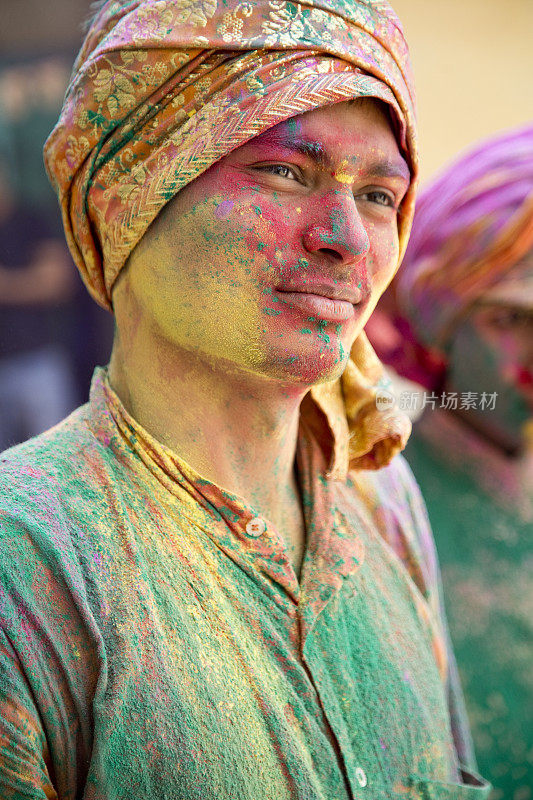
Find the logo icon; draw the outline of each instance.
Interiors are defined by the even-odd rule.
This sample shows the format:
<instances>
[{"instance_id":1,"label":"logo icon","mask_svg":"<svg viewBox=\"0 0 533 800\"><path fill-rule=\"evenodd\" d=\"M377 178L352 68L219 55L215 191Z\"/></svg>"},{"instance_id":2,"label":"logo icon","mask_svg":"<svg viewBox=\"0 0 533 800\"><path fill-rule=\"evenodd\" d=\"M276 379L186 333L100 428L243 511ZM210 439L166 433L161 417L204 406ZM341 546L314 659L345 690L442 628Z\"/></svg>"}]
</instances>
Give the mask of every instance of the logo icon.
<instances>
[{"instance_id":1,"label":"logo icon","mask_svg":"<svg viewBox=\"0 0 533 800\"><path fill-rule=\"evenodd\" d=\"M377 389L375 401L377 410L383 412L392 407L395 403L395 399L394 395L390 392L384 389Z\"/></svg>"}]
</instances>

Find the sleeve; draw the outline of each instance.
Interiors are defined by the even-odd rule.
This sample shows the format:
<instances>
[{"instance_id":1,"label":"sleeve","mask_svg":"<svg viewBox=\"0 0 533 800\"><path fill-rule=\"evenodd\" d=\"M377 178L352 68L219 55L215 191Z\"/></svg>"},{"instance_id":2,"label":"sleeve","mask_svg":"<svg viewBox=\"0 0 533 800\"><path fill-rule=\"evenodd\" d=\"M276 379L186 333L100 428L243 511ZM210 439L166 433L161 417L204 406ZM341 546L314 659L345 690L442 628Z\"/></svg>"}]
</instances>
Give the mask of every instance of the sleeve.
<instances>
[{"instance_id":1,"label":"sleeve","mask_svg":"<svg viewBox=\"0 0 533 800\"><path fill-rule=\"evenodd\" d=\"M61 489L33 467L23 472L0 470L0 694L0 800L40 800L59 797L63 800L75 800L85 782L92 748L92 704L99 675L98 644L90 630L95 627L85 591L85 577L74 542L75 534L61 499Z\"/></svg>"},{"instance_id":2,"label":"sleeve","mask_svg":"<svg viewBox=\"0 0 533 800\"><path fill-rule=\"evenodd\" d=\"M380 471L384 479L380 492L386 517L381 527L388 542L398 555L428 603L438 626L435 647L444 651L445 678L452 733L459 762L465 770L476 772L477 768L466 710L445 614L439 565L432 531L425 503L415 478L406 460L398 455L388 467Z\"/></svg>"},{"instance_id":3,"label":"sleeve","mask_svg":"<svg viewBox=\"0 0 533 800\"><path fill-rule=\"evenodd\" d=\"M0 627L0 797L4 800L56 800L57 796L50 777L50 759L46 739L28 682L26 679L17 655L6 633Z\"/></svg>"}]
</instances>

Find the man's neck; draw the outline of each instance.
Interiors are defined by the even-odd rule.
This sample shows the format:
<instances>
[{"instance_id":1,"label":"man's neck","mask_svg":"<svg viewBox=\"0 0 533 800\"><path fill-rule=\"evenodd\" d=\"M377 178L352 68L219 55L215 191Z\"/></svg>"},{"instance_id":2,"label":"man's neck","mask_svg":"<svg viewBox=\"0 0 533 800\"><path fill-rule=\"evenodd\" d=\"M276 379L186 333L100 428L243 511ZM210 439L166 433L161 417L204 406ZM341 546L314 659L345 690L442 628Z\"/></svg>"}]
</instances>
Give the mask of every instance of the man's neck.
<instances>
[{"instance_id":1,"label":"man's neck","mask_svg":"<svg viewBox=\"0 0 533 800\"><path fill-rule=\"evenodd\" d=\"M223 363L213 364L164 343L121 348L119 338L115 343L109 369L110 383L131 415L158 441L173 451L203 477L244 499L275 525L285 540L297 569L302 556L303 520L298 486L294 469L300 405L305 389L283 385L252 374L230 370Z\"/></svg>"}]
</instances>

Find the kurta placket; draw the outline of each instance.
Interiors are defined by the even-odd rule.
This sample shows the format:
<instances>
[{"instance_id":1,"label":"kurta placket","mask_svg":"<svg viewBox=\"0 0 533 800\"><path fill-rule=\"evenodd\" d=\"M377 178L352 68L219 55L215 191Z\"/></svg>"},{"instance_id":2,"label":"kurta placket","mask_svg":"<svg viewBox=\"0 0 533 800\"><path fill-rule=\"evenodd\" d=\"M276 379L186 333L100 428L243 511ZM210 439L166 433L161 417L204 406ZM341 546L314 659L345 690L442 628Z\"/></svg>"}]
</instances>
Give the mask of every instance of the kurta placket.
<instances>
[{"instance_id":1,"label":"kurta placket","mask_svg":"<svg viewBox=\"0 0 533 800\"><path fill-rule=\"evenodd\" d=\"M303 504L306 520L307 546L303 565L299 607L302 658L314 681L327 721L336 741L352 797L359 798L362 785L366 783L366 777L360 765L356 763L352 746L353 732L348 730L338 696L332 689L331 680L320 654L320 642L314 632L323 624L322 614L327 605L333 601L343 585L346 576L355 574L363 562L365 549L356 531L345 532L341 526L342 515L335 503L336 481L347 469L347 454L343 443L347 440L346 431L337 429L344 424L342 416L334 413L335 403L329 405L326 419L331 433L332 446L328 463L322 450L317 447L307 419L303 419L300 428L298 459ZM315 434L317 429L316 413L311 417Z\"/></svg>"},{"instance_id":2,"label":"kurta placket","mask_svg":"<svg viewBox=\"0 0 533 800\"><path fill-rule=\"evenodd\" d=\"M206 480L202 480L180 460L158 447L137 426L132 430L120 408L115 403L115 420L133 447L151 455L164 472L164 477L156 473L173 493L188 492L206 513L205 531L217 544L261 589L291 620L289 625L292 644L317 694L316 716L324 715L323 725L332 745L331 758L338 760L350 799L357 796L365 779L362 769L354 760L350 735L324 669L314 655L316 646L312 631L328 601L339 591L346 576L355 572L363 560L363 546L358 536L342 530L339 524L342 515L334 505L335 481L331 474L341 475L347 470L346 425L341 396L329 403L327 416L311 402L306 402L299 430L297 457L307 540L300 584L290 560L284 539L272 524L241 499ZM327 441L328 460L315 438L317 434L322 441Z\"/></svg>"}]
</instances>

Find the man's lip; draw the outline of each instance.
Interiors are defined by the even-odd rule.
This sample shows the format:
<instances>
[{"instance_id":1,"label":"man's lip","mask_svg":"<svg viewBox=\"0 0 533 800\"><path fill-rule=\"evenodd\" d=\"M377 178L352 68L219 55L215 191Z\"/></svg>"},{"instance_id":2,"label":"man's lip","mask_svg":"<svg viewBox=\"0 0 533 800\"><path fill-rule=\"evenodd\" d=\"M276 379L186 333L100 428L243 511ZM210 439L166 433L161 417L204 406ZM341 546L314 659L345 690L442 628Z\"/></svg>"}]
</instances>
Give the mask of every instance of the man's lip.
<instances>
[{"instance_id":1,"label":"man's lip","mask_svg":"<svg viewBox=\"0 0 533 800\"><path fill-rule=\"evenodd\" d=\"M526 368L520 367L517 371L517 378L519 385L525 388L532 389L533 387L533 372Z\"/></svg>"},{"instance_id":2,"label":"man's lip","mask_svg":"<svg viewBox=\"0 0 533 800\"><path fill-rule=\"evenodd\" d=\"M367 299L368 295L362 288L356 287L350 287L337 284L332 285L324 283L307 283L295 286L285 285L276 288L276 292L287 293L296 293L316 295L332 300L340 300L348 302L354 305L358 305L362 302Z\"/></svg>"},{"instance_id":3,"label":"man's lip","mask_svg":"<svg viewBox=\"0 0 533 800\"><path fill-rule=\"evenodd\" d=\"M306 318L316 318L341 324L354 318L357 306L348 301L340 299L333 299L320 294L299 291L293 292L278 291L276 294L280 300L287 303L289 308L296 310L304 314Z\"/></svg>"}]
</instances>

